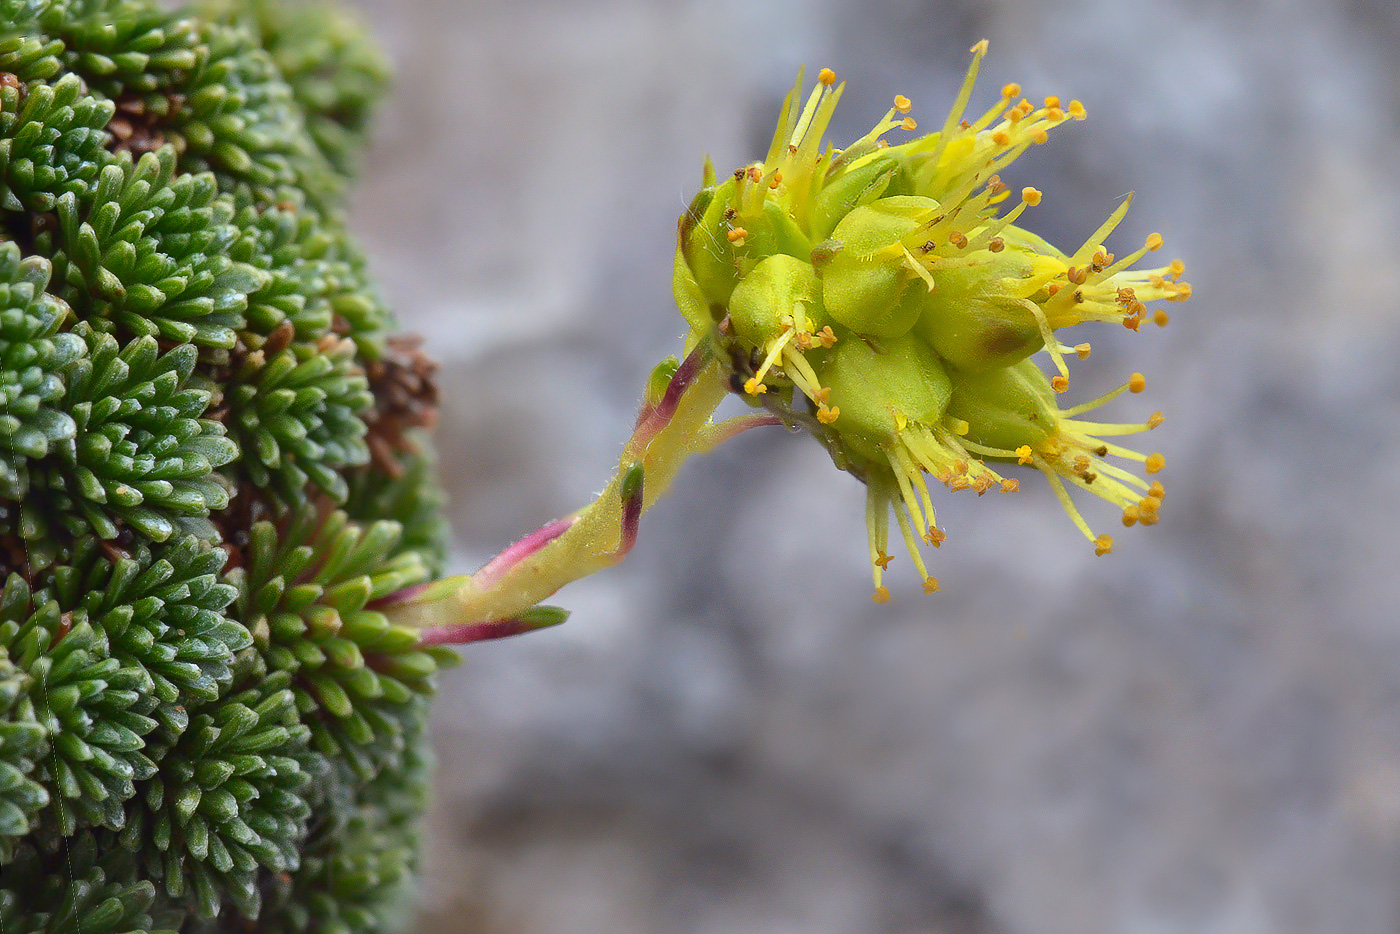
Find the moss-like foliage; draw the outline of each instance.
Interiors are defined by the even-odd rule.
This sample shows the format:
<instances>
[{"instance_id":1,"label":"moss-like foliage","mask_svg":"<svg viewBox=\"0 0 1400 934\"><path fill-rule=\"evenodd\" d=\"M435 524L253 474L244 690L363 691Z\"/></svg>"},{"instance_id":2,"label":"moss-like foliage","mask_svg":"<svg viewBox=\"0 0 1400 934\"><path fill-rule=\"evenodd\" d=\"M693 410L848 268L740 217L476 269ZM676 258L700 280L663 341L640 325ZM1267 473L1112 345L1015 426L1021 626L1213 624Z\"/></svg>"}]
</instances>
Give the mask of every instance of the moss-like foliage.
<instances>
[{"instance_id":1,"label":"moss-like foliage","mask_svg":"<svg viewBox=\"0 0 1400 934\"><path fill-rule=\"evenodd\" d=\"M384 60L343 12L323 5L222 0L179 10L153 0L0 0L0 928L5 934L263 931L354 933L391 930L402 917L416 856L414 823L425 805L425 700L450 652L420 646L415 631L390 624L378 602L440 571L445 537L427 438L436 402L431 365L395 329L341 213L371 107L386 81Z\"/></svg>"}]
</instances>

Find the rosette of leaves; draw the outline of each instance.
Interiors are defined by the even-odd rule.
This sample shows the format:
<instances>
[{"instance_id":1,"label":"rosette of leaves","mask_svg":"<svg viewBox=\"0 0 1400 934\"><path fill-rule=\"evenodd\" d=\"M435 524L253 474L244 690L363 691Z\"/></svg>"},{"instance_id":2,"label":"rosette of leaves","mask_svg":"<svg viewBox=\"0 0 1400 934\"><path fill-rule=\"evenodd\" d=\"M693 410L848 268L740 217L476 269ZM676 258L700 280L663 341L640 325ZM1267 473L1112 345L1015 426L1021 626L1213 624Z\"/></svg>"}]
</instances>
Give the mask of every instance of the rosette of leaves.
<instances>
[{"instance_id":1,"label":"rosette of leaves","mask_svg":"<svg viewBox=\"0 0 1400 934\"><path fill-rule=\"evenodd\" d=\"M6 866L0 886L0 928L9 934L66 934L80 931L84 934L176 934L183 919L183 912L161 904L155 884L139 877L133 860L102 834L85 831L74 836L62 850L48 853L26 845Z\"/></svg>"},{"instance_id":2,"label":"rosette of leaves","mask_svg":"<svg viewBox=\"0 0 1400 934\"><path fill-rule=\"evenodd\" d=\"M144 737L156 727L156 721L146 716L152 704L140 671L107 654L104 634L87 619L75 621L53 600L32 600L27 584L16 574L6 584L0 639L12 663L26 674L26 707L44 732L45 747L35 759L37 779L51 800L40 821L61 836L71 835L82 825L120 827L124 822L123 803L135 794L135 781L150 777L156 769L146 753Z\"/></svg>"},{"instance_id":3,"label":"rosette of leaves","mask_svg":"<svg viewBox=\"0 0 1400 934\"><path fill-rule=\"evenodd\" d=\"M303 764L308 728L300 722L287 672L252 679L251 686L201 709L160 760L158 773L146 783L118 840L176 903L192 903L200 917L217 917L226 898L247 918L259 915L263 871L275 874L297 870L308 817L307 787L312 779Z\"/></svg>"},{"instance_id":4,"label":"rosette of leaves","mask_svg":"<svg viewBox=\"0 0 1400 934\"><path fill-rule=\"evenodd\" d=\"M181 529L208 538L212 533L204 517L229 505L228 485L215 470L232 462L240 452L221 424L203 417L211 392L189 385L199 355L193 344L181 344L162 354L156 338L143 336L124 345L82 322L73 331L85 340L89 352L67 368L65 408L78 427L74 438L59 441L48 459L30 462L31 487L41 498L31 514L48 516L47 528L26 527L23 533L38 553L42 543L46 556L65 533L77 541L90 534L104 540L117 539L124 527L152 541L165 541ZM48 533L46 542L33 541Z\"/></svg>"},{"instance_id":5,"label":"rosette of leaves","mask_svg":"<svg viewBox=\"0 0 1400 934\"><path fill-rule=\"evenodd\" d=\"M79 337L60 331L69 313L65 303L45 291L50 279L50 264L40 257L23 258L15 243L0 243L0 496L19 501L28 490L27 461L46 457L54 444L73 440L77 428L71 416L63 411L64 385L61 374L87 349Z\"/></svg>"},{"instance_id":6,"label":"rosette of leaves","mask_svg":"<svg viewBox=\"0 0 1400 934\"><path fill-rule=\"evenodd\" d=\"M336 934L397 929L411 910L411 880L417 862L416 819L426 804L426 788L432 760L421 721L409 721L401 760L396 769L385 769L367 783L361 782L344 763L327 759L327 774L317 777L321 796L314 804L313 828L303 852L303 869L293 877L274 878L266 900L271 910L264 913L266 930L274 934Z\"/></svg>"},{"instance_id":7,"label":"rosette of leaves","mask_svg":"<svg viewBox=\"0 0 1400 934\"><path fill-rule=\"evenodd\" d=\"M45 731L35 718L35 711L28 694L29 678L25 672L10 661L7 650L0 649L0 859L8 861L13 855L15 841L27 834L37 813L49 802L48 792L34 777L35 761L45 739ZM13 596L13 592L6 592L5 597Z\"/></svg>"},{"instance_id":8,"label":"rosette of leaves","mask_svg":"<svg viewBox=\"0 0 1400 934\"><path fill-rule=\"evenodd\" d=\"M259 0L242 3L219 2L207 4L206 9L222 17L246 23L255 29L290 87L305 116L310 135L333 166L347 175L355 166L368 127L370 112L389 73L387 61L378 49L362 41L362 26L350 11L331 3L317 2L290 4Z\"/></svg>"},{"instance_id":9,"label":"rosette of leaves","mask_svg":"<svg viewBox=\"0 0 1400 934\"><path fill-rule=\"evenodd\" d=\"M239 616L247 622L270 668L293 674L297 703L310 727L313 748L351 767L362 780L372 779L384 765L401 756L414 723L421 717L419 702L432 688L432 677L440 666L456 660L450 649L420 646L416 630L393 624L373 603L427 579L428 570L420 553L400 547L402 528L396 521L352 522L343 511L319 509L312 505L299 510L281 533L268 521L253 526L247 567L240 572Z\"/></svg>"}]
</instances>

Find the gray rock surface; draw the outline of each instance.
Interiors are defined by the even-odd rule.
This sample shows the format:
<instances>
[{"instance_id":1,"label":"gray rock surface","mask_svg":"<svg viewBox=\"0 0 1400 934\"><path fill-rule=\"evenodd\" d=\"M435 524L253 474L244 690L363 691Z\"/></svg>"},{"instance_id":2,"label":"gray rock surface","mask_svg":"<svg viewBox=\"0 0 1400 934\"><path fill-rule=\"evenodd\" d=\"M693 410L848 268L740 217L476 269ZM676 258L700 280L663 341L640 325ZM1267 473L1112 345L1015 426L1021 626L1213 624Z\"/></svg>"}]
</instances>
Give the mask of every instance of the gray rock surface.
<instances>
[{"instance_id":1,"label":"gray rock surface","mask_svg":"<svg viewBox=\"0 0 1400 934\"><path fill-rule=\"evenodd\" d=\"M642 544L625 566L563 591L571 622L545 634L473 648L444 680L433 723L441 766L425 850L421 932L758 934L1391 932L1400 928L1400 647L1396 464L1400 462L1400 183L1399 15L1389 2L1130 0L918 3L364 0L399 69L354 213L390 302L444 363L443 462L463 572L526 530L580 505L607 480L649 366L677 346L682 327L668 296L674 223L697 184L703 152L725 168L756 157L797 64L830 65L850 82L835 136L854 139L902 91L927 125L943 116L976 39L991 39L981 100L1007 81L1083 99L1091 115L1015 165L1007 180L1046 191L1028 226L1053 240L1078 243L1131 187L1139 191L1120 243L1159 228L1186 262L1196 296L1165 331L1094 328L1095 355L1077 370L1083 392L1141 369L1151 380L1145 400L1170 416L1153 441L1167 453L1169 496L1160 526L1120 535L1117 554L1096 560L1037 482L1015 497L942 497L949 542L933 557L945 591L926 599L899 558L887 607L869 603L859 485L834 471L816 445L778 431L743 438L685 469L676 493L643 521Z\"/></svg>"}]
</instances>

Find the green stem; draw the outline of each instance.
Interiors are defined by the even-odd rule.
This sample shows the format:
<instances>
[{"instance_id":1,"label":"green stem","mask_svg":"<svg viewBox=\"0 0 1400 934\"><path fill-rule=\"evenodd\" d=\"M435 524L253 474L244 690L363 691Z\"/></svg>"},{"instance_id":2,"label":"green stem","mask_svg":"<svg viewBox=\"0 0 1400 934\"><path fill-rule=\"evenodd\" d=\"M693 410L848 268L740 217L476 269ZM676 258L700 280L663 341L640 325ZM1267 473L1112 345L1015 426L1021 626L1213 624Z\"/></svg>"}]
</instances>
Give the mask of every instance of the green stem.
<instances>
[{"instance_id":1,"label":"green stem","mask_svg":"<svg viewBox=\"0 0 1400 934\"><path fill-rule=\"evenodd\" d=\"M716 431L709 418L729 391L729 369L705 346L698 347L683 363L661 399L646 405L631 439L626 443L615 477L593 503L519 541L473 575L453 577L433 583L399 604L391 600L384 610L394 622L424 630L425 641L456 641L448 630L479 632L481 623L516 621L521 625L501 628L500 636L562 621L560 614L542 616L535 626L528 611L570 582L612 566L624 559L635 537L637 520L668 488L682 465L692 454L701 453L736 430ZM774 420L761 417L752 424L771 424Z\"/></svg>"}]
</instances>

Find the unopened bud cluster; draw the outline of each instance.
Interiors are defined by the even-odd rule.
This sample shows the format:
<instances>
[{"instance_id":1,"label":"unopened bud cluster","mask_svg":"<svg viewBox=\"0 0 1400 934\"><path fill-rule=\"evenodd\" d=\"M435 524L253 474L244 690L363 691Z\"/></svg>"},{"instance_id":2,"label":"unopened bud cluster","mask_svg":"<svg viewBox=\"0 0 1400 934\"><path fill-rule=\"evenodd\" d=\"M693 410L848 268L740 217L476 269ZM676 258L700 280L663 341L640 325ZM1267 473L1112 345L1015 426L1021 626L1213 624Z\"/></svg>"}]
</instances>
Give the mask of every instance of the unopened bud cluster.
<instances>
[{"instance_id":1,"label":"unopened bud cluster","mask_svg":"<svg viewBox=\"0 0 1400 934\"><path fill-rule=\"evenodd\" d=\"M1058 333L1086 321L1118 322L1135 331L1146 319L1165 325L1168 313L1148 304L1190 297L1179 260L1153 269L1132 267L1163 244L1159 234L1120 258L1103 244L1127 211L1129 198L1082 245L1067 253L1017 225L1022 214L1042 201L1037 188L1013 192L997 174L1061 123L1086 118L1082 103L1049 96L1037 107L1007 84L994 105L973 120L963 118L987 43L974 46L972 66L940 130L891 145L886 133L917 130L909 100L901 95L871 131L841 151L823 141L844 87L827 68L803 103L801 77L785 101L767 157L720 180L707 163L705 185L680 220L673 282L677 301L692 330L691 342L718 339L734 361L734 386L752 401L808 426L839 464L866 482L871 564L878 603L890 597L881 576L888 563L888 517L892 511L927 593L939 588L920 555L920 543L942 543L927 477L954 489L1015 491L1019 481L1002 475L1006 465L1029 465L1044 475L1074 522L1101 555L1112 549L1112 538L1093 531L1070 499L1069 487L1084 489L1121 507L1124 525L1155 523L1164 490L1116 461L1156 474L1164 462L1103 439L1157 427L1160 412L1136 424L1100 423L1078 417L1123 392L1146 388L1141 373L1093 402L1062 409L1056 399L1069 385L1068 359L1088 356L1089 344L1064 345ZM1055 372L1048 378L1030 356L1044 350Z\"/></svg>"}]
</instances>

